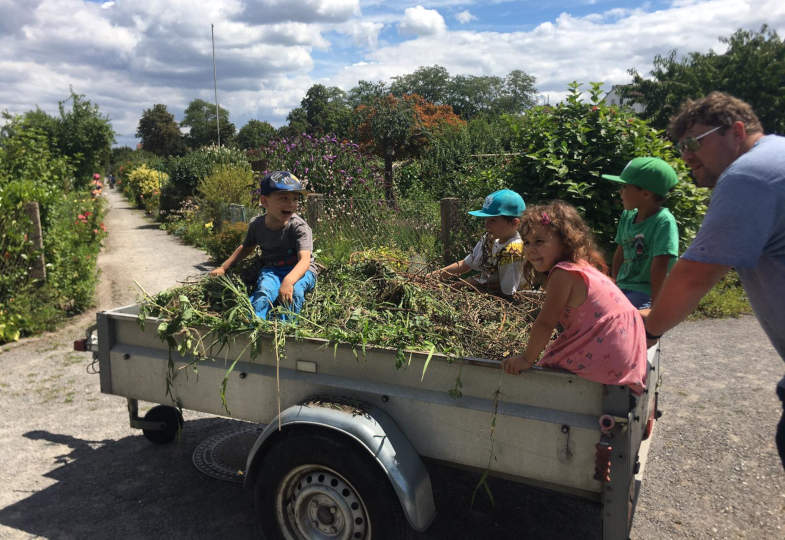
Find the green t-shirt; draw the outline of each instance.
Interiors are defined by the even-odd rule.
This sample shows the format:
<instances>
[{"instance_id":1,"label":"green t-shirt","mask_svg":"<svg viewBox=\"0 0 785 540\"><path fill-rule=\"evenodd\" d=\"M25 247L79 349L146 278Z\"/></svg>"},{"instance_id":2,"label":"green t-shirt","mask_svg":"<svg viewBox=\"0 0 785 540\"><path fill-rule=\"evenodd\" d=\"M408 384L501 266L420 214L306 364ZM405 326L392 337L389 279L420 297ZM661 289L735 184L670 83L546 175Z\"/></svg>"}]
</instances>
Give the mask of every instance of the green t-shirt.
<instances>
[{"instance_id":1,"label":"green t-shirt","mask_svg":"<svg viewBox=\"0 0 785 540\"><path fill-rule=\"evenodd\" d=\"M678 229L675 219L667 208L661 208L658 212L639 223L634 223L638 210L624 210L620 219L615 240L622 247L624 258L617 275L616 282L620 289L624 289L644 292L651 295L651 264L654 257L661 255L668 255L672 257L668 267L669 271L678 256Z\"/></svg>"}]
</instances>

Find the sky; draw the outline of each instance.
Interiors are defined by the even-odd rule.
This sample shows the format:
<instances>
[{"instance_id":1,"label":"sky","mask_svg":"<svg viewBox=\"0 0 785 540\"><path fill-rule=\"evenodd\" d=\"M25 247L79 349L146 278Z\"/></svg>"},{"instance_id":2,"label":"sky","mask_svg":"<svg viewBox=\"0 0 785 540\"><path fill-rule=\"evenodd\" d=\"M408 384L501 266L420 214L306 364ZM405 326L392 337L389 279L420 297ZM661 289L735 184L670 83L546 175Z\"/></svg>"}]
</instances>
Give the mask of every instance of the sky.
<instances>
[{"instance_id":1,"label":"sky","mask_svg":"<svg viewBox=\"0 0 785 540\"><path fill-rule=\"evenodd\" d=\"M554 103L562 99L570 82L604 82L605 88L630 82L629 67L648 76L655 56L675 49L680 54L725 50L721 40L741 28L757 31L764 23L785 37L785 0L684 0L637 2L618 0L579 0L574 2L534 0L512 1L437 0L430 2L402 0L190 0L0 0L0 110L18 114L38 107L52 115L58 114L58 102L69 98L71 90L85 96L109 117L116 134L116 145L136 146L135 132L142 112L162 102L179 122L188 103L197 98L214 102L211 26L214 35L218 101L238 129L252 118L283 126L290 110L298 106L309 88L316 83L350 90L361 80L391 82L391 77L413 73L420 66L442 65L452 75L493 75L502 77L517 68L535 77L539 101Z\"/></svg>"}]
</instances>

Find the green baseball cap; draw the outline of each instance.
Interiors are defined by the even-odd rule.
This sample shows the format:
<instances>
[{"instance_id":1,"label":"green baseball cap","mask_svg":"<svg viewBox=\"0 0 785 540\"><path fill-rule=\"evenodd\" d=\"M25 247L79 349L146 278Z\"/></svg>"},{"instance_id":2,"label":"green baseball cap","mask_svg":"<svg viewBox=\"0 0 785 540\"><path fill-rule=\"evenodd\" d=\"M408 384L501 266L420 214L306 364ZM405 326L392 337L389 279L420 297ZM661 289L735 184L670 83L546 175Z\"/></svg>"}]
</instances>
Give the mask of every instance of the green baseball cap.
<instances>
[{"instance_id":1,"label":"green baseball cap","mask_svg":"<svg viewBox=\"0 0 785 540\"><path fill-rule=\"evenodd\" d=\"M602 178L616 182L633 185L650 191L656 194L664 197L677 184L678 180L677 174L669 164L660 158L650 157L639 157L631 160L625 167L619 176L603 174Z\"/></svg>"},{"instance_id":2,"label":"green baseball cap","mask_svg":"<svg viewBox=\"0 0 785 540\"><path fill-rule=\"evenodd\" d=\"M479 217L492 217L499 216L520 217L525 209L525 204L523 199L517 192L507 189L503 189L492 193L485 198L482 209L468 212L471 215Z\"/></svg>"}]
</instances>

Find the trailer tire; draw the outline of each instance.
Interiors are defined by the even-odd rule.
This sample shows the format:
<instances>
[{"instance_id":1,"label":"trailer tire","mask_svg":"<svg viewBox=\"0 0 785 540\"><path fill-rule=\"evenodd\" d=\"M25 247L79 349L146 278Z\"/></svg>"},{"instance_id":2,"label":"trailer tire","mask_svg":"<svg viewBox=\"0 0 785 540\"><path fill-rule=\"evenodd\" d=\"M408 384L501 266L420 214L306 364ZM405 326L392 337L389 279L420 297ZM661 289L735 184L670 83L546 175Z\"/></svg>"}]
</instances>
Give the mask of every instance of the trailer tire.
<instances>
[{"instance_id":1,"label":"trailer tire","mask_svg":"<svg viewBox=\"0 0 785 540\"><path fill-rule=\"evenodd\" d=\"M161 405L157 405L148 411L144 416L144 420L149 421L162 422L166 425L163 430L155 430L143 429L144 436L150 441L157 444L166 444L172 442L182 428L184 421L181 413L176 407Z\"/></svg>"},{"instance_id":2,"label":"trailer tire","mask_svg":"<svg viewBox=\"0 0 785 540\"><path fill-rule=\"evenodd\" d=\"M412 533L396 495L387 477L369 453L343 435L323 430L294 430L281 436L264 455L254 486L254 501L257 518L267 540L277 539L296 540L316 538L339 538L373 540L396 540L410 538Z\"/></svg>"}]
</instances>

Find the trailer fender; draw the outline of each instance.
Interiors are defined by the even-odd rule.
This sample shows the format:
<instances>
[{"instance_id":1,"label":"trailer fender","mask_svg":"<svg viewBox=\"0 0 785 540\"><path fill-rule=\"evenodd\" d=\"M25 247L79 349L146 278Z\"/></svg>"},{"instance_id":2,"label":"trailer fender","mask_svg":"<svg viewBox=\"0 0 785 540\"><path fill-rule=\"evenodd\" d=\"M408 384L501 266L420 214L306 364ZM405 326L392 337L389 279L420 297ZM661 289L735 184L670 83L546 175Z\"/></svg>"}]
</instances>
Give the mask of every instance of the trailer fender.
<instances>
[{"instance_id":1,"label":"trailer fender","mask_svg":"<svg viewBox=\"0 0 785 540\"><path fill-rule=\"evenodd\" d=\"M367 451L380 467L389 480L398 498L407 520L412 528L419 532L426 530L435 518L435 506L429 474L417 451L392 418L383 410L368 404L328 401L319 399L307 402L287 408L265 428L253 445L247 457L245 485L251 489L259 466L264 458L267 449L274 440L289 429L306 427L332 430L352 439L357 446ZM314 455L318 456L319 449L314 447Z\"/></svg>"}]
</instances>

